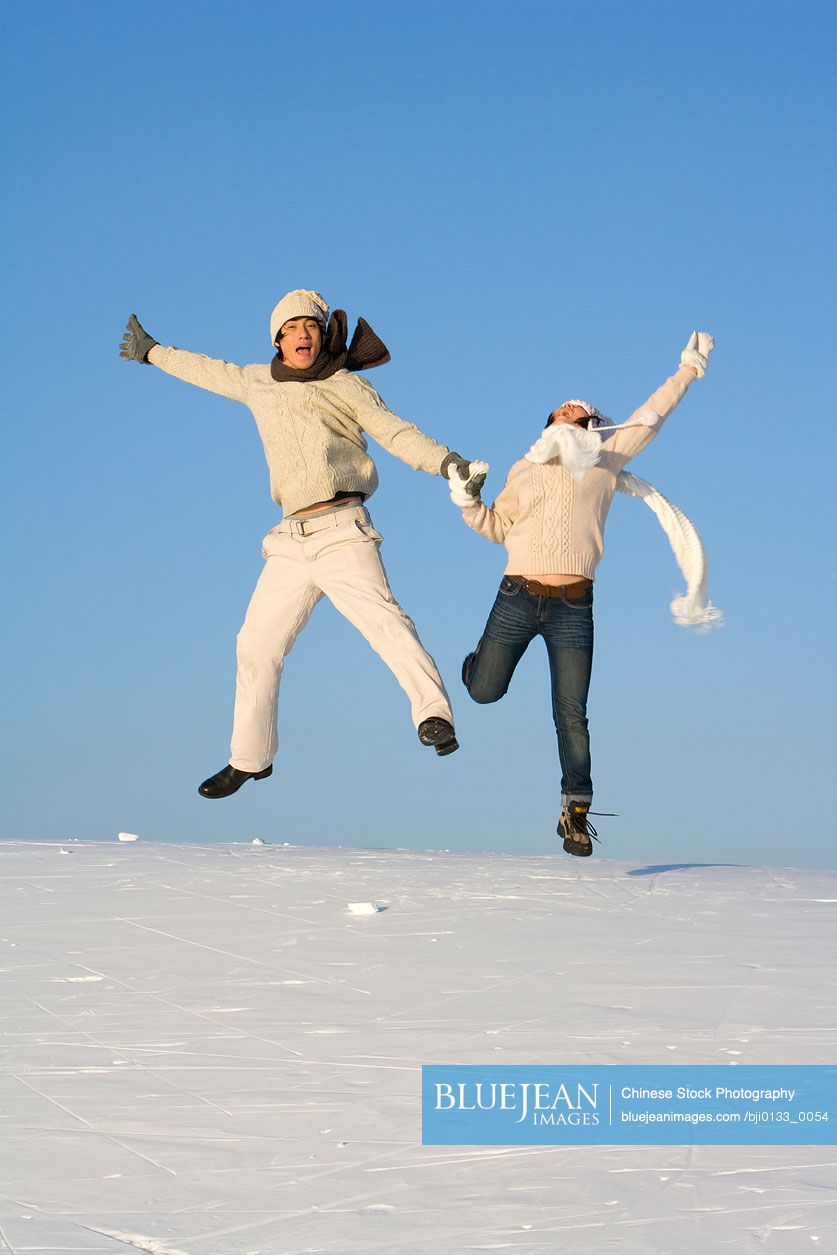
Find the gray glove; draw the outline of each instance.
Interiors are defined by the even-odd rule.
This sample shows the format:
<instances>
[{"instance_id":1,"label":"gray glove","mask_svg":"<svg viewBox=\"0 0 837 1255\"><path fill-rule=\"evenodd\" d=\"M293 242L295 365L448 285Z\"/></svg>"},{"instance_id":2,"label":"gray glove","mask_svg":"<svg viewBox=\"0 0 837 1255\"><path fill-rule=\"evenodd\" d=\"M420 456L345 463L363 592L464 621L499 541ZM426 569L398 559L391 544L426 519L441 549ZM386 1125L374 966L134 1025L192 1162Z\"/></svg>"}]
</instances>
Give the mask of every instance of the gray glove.
<instances>
[{"instance_id":1,"label":"gray glove","mask_svg":"<svg viewBox=\"0 0 837 1255\"><path fill-rule=\"evenodd\" d=\"M482 472L471 475L471 463L456 452L449 452L441 463L440 474L450 480L453 467L462 481L466 481L465 490L471 496L478 498L482 487L485 483L486 473Z\"/></svg>"},{"instance_id":2,"label":"gray glove","mask_svg":"<svg viewBox=\"0 0 837 1255\"><path fill-rule=\"evenodd\" d=\"M154 346L159 343L148 334L139 322L135 314L131 314L120 345L120 355L122 359L147 363L147 355Z\"/></svg>"}]
</instances>

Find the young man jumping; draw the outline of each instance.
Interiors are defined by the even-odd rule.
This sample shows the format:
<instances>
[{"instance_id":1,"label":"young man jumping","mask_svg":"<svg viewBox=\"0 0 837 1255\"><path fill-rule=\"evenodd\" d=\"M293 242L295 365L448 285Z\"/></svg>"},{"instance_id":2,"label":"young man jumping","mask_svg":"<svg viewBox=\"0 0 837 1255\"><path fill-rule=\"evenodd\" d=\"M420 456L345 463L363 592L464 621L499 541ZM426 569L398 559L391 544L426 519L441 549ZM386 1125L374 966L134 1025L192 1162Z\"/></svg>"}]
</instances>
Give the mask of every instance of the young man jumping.
<instances>
[{"instance_id":1,"label":"young man jumping","mask_svg":"<svg viewBox=\"0 0 837 1255\"><path fill-rule=\"evenodd\" d=\"M283 519L261 542L265 563L237 640L237 680L230 763L200 785L199 794L212 799L232 795L248 780L269 777L277 747L277 698L284 660L323 595L358 629L391 670L408 697L420 741L444 757L458 748L449 699L435 663L422 645L414 625L393 596L378 552L381 540L364 505L379 483L364 432L412 468L445 477L453 466L468 478L469 463L390 411L372 386L355 373L388 362L390 352L362 318L348 344L346 313L330 308L316 291L294 289L281 299L270 316L270 337L277 351L271 363L241 366L157 343L132 314L119 350L123 359L148 363L177 378L246 405L253 414L269 466L272 498L283 510Z\"/></svg>"}]
</instances>

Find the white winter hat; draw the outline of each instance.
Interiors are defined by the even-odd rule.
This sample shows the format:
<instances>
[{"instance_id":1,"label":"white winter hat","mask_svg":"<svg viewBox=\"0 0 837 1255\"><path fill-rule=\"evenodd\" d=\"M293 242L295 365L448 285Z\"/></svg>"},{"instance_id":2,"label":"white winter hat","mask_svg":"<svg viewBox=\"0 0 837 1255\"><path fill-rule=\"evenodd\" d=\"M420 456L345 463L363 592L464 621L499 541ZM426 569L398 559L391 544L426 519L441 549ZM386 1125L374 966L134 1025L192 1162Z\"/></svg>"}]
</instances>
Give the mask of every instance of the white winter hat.
<instances>
[{"instance_id":1,"label":"white winter hat","mask_svg":"<svg viewBox=\"0 0 837 1255\"><path fill-rule=\"evenodd\" d=\"M304 317L314 317L325 327L329 313L329 307L323 296L316 291L299 289L289 292L281 299L272 312L270 320L270 329L271 341L275 344L277 336L282 326L290 319Z\"/></svg>"},{"instance_id":2,"label":"white winter hat","mask_svg":"<svg viewBox=\"0 0 837 1255\"><path fill-rule=\"evenodd\" d=\"M610 424L611 420L600 412L595 405L586 400L580 399L570 399L566 404L577 406L583 409L592 420L591 427L594 429L601 426Z\"/></svg>"}]
</instances>

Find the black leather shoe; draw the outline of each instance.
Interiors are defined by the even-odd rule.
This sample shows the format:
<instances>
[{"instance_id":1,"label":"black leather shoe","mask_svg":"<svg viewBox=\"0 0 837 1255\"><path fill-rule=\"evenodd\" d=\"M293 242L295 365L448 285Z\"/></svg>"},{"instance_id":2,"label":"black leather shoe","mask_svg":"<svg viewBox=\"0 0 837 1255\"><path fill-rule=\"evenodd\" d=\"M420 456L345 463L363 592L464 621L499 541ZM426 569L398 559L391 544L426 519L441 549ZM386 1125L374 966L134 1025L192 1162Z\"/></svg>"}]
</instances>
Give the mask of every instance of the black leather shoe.
<instances>
[{"instance_id":1,"label":"black leather shoe","mask_svg":"<svg viewBox=\"0 0 837 1255\"><path fill-rule=\"evenodd\" d=\"M438 756L444 756L456 751L459 747L453 726L446 720L436 717L432 717L421 722L418 728L418 736L423 745L434 747Z\"/></svg>"},{"instance_id":2,"label":"black leather shoe","mask_svg":"<svg viewBox=\"0 0 837 1255\"><path fill-rule=\"evenodd\" d=\"M227 797L236 792L247 780L252 779L260 780L270 776L273 769L271 765L259 772L253 773L240 770L229 765L203 782L199 787L199 794L204 797L212 799Z\"/></svg>"}]
</instances>

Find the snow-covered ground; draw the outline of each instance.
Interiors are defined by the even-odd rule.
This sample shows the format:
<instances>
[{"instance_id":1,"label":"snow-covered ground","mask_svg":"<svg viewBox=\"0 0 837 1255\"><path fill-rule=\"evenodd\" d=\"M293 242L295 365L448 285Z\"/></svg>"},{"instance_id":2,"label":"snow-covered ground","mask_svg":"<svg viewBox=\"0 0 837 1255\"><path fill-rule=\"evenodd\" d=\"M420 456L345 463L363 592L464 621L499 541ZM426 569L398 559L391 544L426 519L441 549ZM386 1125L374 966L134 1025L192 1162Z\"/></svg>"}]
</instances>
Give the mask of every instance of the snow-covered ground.
<instances>
[{"instance_id":1,"label":"snow-covered ground","mask_svg":"<svg viewBox=\"0 0 837 1255\"><path fill-rule=\"evenodd\" d=\"M4 1080L0 1251L269 1255L496 1251L684 1255L837 1251L837 1147L424 1148L420 1140L421 1063L835 1063L837 873L700 865L647 867L609 861L332 848L113 844L2 844ZM350 901L386 905L375 914L351 914Z\"/></svg>"}]
</instances>

